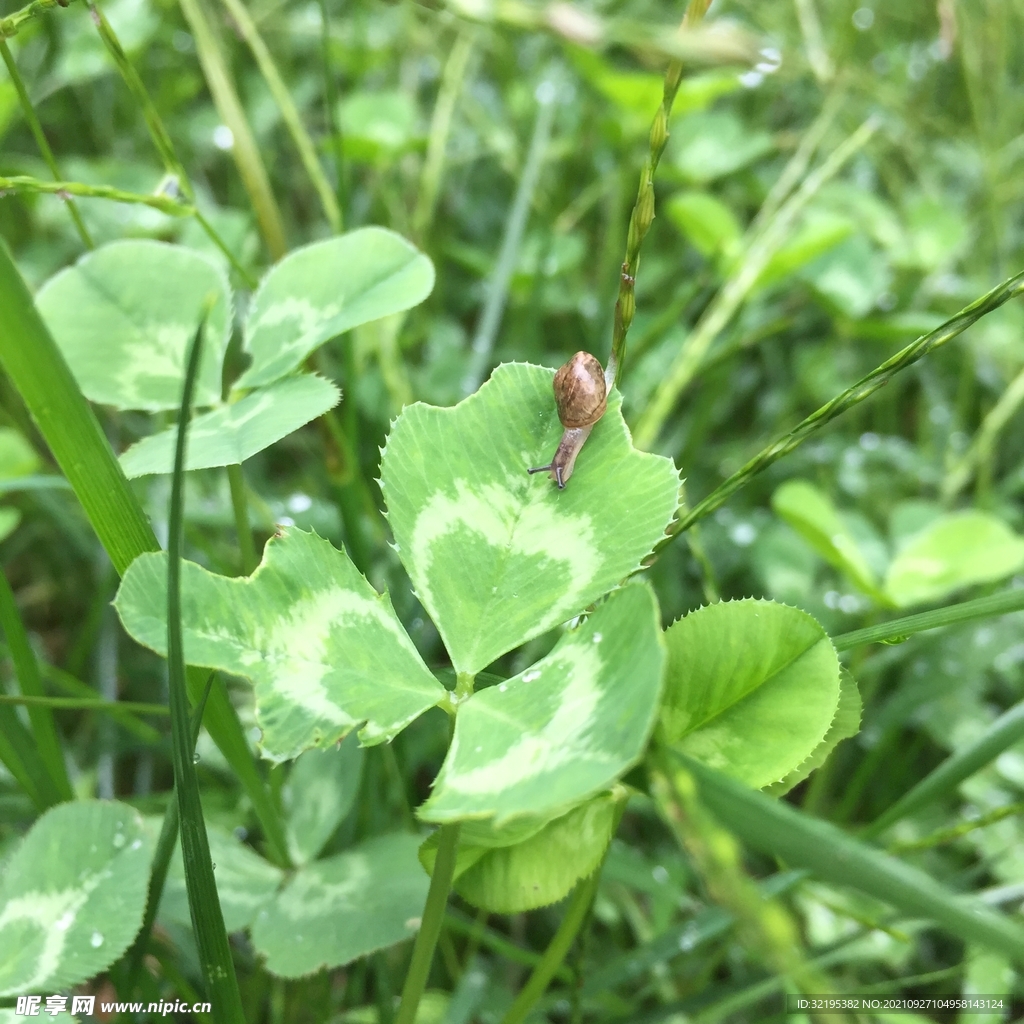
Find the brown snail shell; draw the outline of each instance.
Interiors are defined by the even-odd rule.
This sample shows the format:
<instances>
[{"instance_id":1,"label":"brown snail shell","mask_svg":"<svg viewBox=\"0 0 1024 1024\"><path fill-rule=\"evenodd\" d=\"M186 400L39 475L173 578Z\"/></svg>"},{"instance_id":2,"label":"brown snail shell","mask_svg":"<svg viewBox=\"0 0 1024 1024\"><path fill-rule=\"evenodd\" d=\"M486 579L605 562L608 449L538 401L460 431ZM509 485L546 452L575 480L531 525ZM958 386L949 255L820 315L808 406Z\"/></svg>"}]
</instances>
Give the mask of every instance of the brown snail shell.
<instances>
[{"instance_id":1,"label":"brown snail shell","mask_svg":"<svg viewBox=\"0 0 1024 1024\"><path fill-rule=\"evenodd\" d=\"M607 410L607 389L603 368L595 356L580 350L556 372L553 385L559 419L565 429L553 459L549 465L528 469L530 474L547 471L561 490L572 475L576 459L593 426Z\"/></svg>"}]
</instances>

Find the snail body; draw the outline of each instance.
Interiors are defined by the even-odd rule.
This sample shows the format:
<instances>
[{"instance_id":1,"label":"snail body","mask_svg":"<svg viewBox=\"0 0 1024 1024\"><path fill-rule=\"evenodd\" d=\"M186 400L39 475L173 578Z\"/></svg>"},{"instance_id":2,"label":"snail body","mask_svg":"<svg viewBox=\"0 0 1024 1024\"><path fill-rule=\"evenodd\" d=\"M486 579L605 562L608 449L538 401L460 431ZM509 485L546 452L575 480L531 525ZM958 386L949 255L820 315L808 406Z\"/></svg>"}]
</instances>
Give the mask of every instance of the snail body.
<instances>
[{"instance_id":1,"label":"snail body","mask_svg":"<svg viewBox=\"0 0 1024 1024\"><path fill-rule=\"evenodd\" d=\"M604 372L599 360L589 353L580 350L556 372L553 385L559 419L565 429L551 463L545 466L528 469L528 473L547 472L562 490L573 472L576 459L594 425L605 412L607 405L607 390Z\"/></svg>"}]
</instances>

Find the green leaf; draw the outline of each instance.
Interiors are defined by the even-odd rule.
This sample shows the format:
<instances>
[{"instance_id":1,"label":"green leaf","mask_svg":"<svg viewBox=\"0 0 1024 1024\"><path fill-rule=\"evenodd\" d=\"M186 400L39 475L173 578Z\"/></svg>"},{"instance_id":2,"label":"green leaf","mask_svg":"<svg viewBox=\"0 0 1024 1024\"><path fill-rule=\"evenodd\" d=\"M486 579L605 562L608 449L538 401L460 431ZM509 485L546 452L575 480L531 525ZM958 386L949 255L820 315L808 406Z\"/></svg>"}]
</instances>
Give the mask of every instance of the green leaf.
<instances>
[{"instance_id":1,"label":"green leaf","mask_svg":"<svg viewBox=\"0 0 1024 1024\"><path fill-rule=\"evenodd\" d=\"M339 118L345 154L358 159L370 161L391 156L408 147L415 137L417 113L415 102L407 92L399 90L377 92L353 91L339 106Z\"/></svg>"},{"instance_id":2,"label":"green leaf","mask_svg":"<svg viewBox=\"0 0 1024 1024\"><path fill-rule=\"evenodd\" d=\"M120 957L141 925L146 899L151 844L136 810L118 802L88 800L58 805L41 816L5 863L0 884L0 996L64 989L93 977Z\"/></svg>"},{"instance_id":3,"label":"green leaf","mask_svg":"<svg viewBox=\"0 0 1024 1024\"><path fill-rule=\"evenodd\" d=\"M940 516L909 540L893 560L886 578L885 589L890 599L900 607L940 600L955 591L971 585L997 581L1011 575L1024 566L1024 539L1010 530L1002 520L986 512L969 510Z\"/></svg>"},{"instance_id":4,"label":"green leaf","mask_svg":"<svg viewBox=\"0 0 1024 1024\"><path fill-rule=\"evenodd\" d=\"M364 745L388 741L422 712L444 698L447 692L426 668L385 595L378 595L353 566L348 556L317 535L287 527L267 543L261 564L249 579L221 577L187 561L182 566L182 615L187 662L251 678L255 685L257 720L263 731L263 754L274 760L291 759L309 747L328 747L357 727ZM114 604L128 633L141 643L163 655L166 650L166 556L154 552L138 558L125 574Z\"/></svg>"},{"instance_id":5,"label":"green leaf","mask_svg":"<svg viewBox=\"0 0 1024 1024\"><path fill-rule=\"evenodd\" d=\"M813 771L822 766L841 741L856 735L860 729L863 706L856 680L846 669L840 669L839 704L832 722L823 740L800 765L778 782L766 787L765 791L774 796L784 795L809 776Z\"/></svg>"},{"instance_id":6,"label":"green leaf","mask_svg":"<svg viewBox=\"0 0 1024 1024\"><path fill-rule=\"evenodd\" d=\"M36 304L85 395L93 401L120 409L159 411L178 408L188 345L202 316L204 299L213 292L218 298L207 322L207 342L196 387L196 405L218 405L221 397L221 369L231 329L231 291L223 270L212 260L195 251L150 240L115 241L90 253L49 280L36 296Z\"/></svg>"},{"instance_id":7,"label":"green leaf","mask_svg":"<svg viewBox=\"0 0 1024 1024\"><path fill-rule=\"evenodd\" d=\"M393 428L382 460L382 480L397 550L458 671L475 674L503 654L576 615L634 571L663 534L677 506L678 475L670 460L634 450L620 411L621 397L613 390L606 413L596 424L565 490L559 491L546 474L528 475L527 469L549 463L562 434L552 393L552 371L523 363L499 366L479 391L453 408L443 409L418 403L405 409Z\"/></svg>"},{"instance_id":8,"label":"green leaf","mask_svg":"<svg viewBox=\"0 0 1024 1024\"><path fill-rule=\"evenodd\" d=\"M252 363L235 385L241 389L271 382L289 373L321 344L354 327L413 307L429 296L434 284L433 263L400 235L380 227L366 227L292 251L267 273L254 297L245 323L245 348L252 356Z\"/></svg>"},{"instance_id":9,"label":"green leaf","mask_svg":"<svg viewBox=\"0 0 1024 1024\"><path fill-rule=\"evenodd\" d=\"M517 843L500 845L500 829L489 843L479 833L490 826L483 823L466 823L460 836L454 888L470 904L493 913L518 913L553 903L565 898L579 880L598 868L616 827L618 797L606 794L586 802L544 825L530 836ZM436 848L436 832L420 848L420 858L427 870L432 871ZM481 840L478 846L466 829L471 824Z\"/></svg>"},{"instance_id":10,"label":"green leaf","mask_svg":"<svg viewBox=\"0 0 1024 1024\"><path fill-rule=\"evenodd\" d=\"M852 319L859 319L871 312L887 289L891 281L891 274L887 260L882 253L875 249L864 235L857 234L831 249L803 270L802 275L827 302L840 313Z\"/></svg>"},{"instance_id":11,"label":"green leaf","mask_svg":"<svg viewBox=\"0 0 1024 1024\"><path fill-rule=\"evenodd\" d=\"M886 600L879 590L875 575L851 532L828 496L812 484L803 480L790 480L780 486L772 496L772 506L775 512L788 523L827 561L842 572L861 590L877 599Z\"/></svg>"},{"instance_id":12,"label":"green leaf","mask_svg":"<svg viewBox=\"0 0 1024 1024\"><path fill-rule=\"evenodd\" d=\"M289 852L293 862L300 864L314 860L351 808L358 792L364 752L356 743L357 736L351 735L338 745L324 750L310 750L300 756L292 767L282 792L282 800L285 810Z\"/></svg>"},{"instance_id":13,"label":"green leaf","mask_svg":"<svg viewBox=\"0 0 1024 1024\"><path fill-rule=\"evenodd\" d=\"M190 424L186 468L192 470L240 464L337 405L341 393L331 382L312 374L296 374L250 393L233 404L222 406L194 418ZM135 443L120 456L120 465L129 478L152 474L167 474L172 469L176 428L172 427Z\"/></svg>"},{"instance_id":14,"label":"green leaf","mask_svg":"<svg viewBox=\"0 0 1024 1024\"><path fill-rule=\"evenodd\" d=\"M809 868L820 880L836 885L849 886L885 902L907 914L932 920L958 939L972 941L1008 955L1016 962L1024 963L1024 928L977 900L946 888L927 874L874 847L855 840L834 825L799 812L784 801L774 800L688 758L681 758L698 783L700 798L719 820L749 846L794 866Z\"/></svg>"},{"instance_id":15,"label":"green leaf","mask_svg":"<svg viewBox=\"0 0 1024 1024\"><path fill-rule=\"evenodd\" d=\"M564 635L549 655L512 679L474 695L457 713L453 740L430 797L418 812L424 820L444 823L467 818L494 818L496 827L516 817L551 818L606 789L641 757L656 714L664 660L656 601L651 590L644 584L632 584L615 593L577 629Z\"/></svg>"},{"instance_id":16,"label":"green leaf","mask_svg":"<svg viewBox=\"0 0 1024 1024\"><path fill-rule=\"evenodd\" d=\"M795 233L775 251L757 279L757 288L766 288L790 276L838 245L855 230L856 225L850 218L829 211L811 210Z\"/></svg>"},{"instance_id":17,"label":"green leaf","mask_svg":"<svg viewBox=\"0 0 1024 1024\"><path fill-rule=\"evenodd\" d=\"M752 130L735 113L723 111L711 111L693 114L681 120L673 129L670 145L672 161L687 179L694 182L707 182L734 172L761 158L773 148L771 137L765 132Z\"/></svg>"},{"instance_id":18,"label":"green leaf","mask_svg":"<svg viewBox=\"0 0 1024 1024\"><path fill-rule=\"evenodd\" d=\"M281 884L284 873L223 829L207 824L206 828L212 861L215 867L215 881L226 930L231 933L251 925L257 912L274 894ZM169 868L160 905L160 918L191 927L191 923L181 851L179 841ZM158 835L162 819L156 817L147 823L154 836Z\"/></svg>"},{"instance_id":19,"label":"green leaf","mask_svg":"<svg viewBox=\"0 0 1024 1024\"><path fill-rule=\"evenodd\" d=\"M666 213L676 226L690 241L699 252L706 257L732 254L738 247L743 231L732 209L709 192L692 190L677 193L671 197L665 205Z\"/></svg>"},{"instance_id":20,"label":"green leaf","mask_svg":"<svg viewBox=\"0 0 1024 1024\"><path fill-rule=\"evenodd\" d=\"M415 936L430 882L416 858L420 839L412 834L391 834L373 838L344 853L300 868L277 896L258 913L251 932L253 945L266 959L266 969L280 977L298 977L345 964L357 958Z\"/></svg>"},{"instance_id":21,"label":"green leaf","mask_svg":"<svg viewBox=\"0 0 1024 1024\"><path fill-rule=\"evenodd\" d=\"M748 599L714 604L694 611L671 625L665 633L669 656L661 718L662 739L676 749L759 789L782 779L807 759L827 735L840 699L839 665L836 653L823 628L808 613L771 601Z\"/></svg>"},{"instance_id":22,"label":"green leaf","mask_svg":"<svg viewBox=\"0 0 1024 1024\"><path fill-rule=\"evenodd\" d=\"M21 520L21 513L16 509L4 507L0 509L0 540L4 539L12 533L17 527Z\"/></svg>"}]
</instances>

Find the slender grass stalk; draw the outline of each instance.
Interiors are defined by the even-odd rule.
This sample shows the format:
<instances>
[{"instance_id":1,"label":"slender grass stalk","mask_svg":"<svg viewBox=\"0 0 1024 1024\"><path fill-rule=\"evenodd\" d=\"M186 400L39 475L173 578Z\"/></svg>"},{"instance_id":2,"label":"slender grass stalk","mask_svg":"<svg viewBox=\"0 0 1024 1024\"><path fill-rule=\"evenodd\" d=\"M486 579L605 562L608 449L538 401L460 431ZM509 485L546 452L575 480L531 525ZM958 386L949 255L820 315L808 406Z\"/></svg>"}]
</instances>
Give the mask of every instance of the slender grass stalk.
<instances>
[{"instance_id":1,"label":"slender grass stalk","mask_svg":"<svg viewBox=\"0 0 1024 1024\"><path fill-rule=\"evenodd\" d=\"M1004 751L1024 737L1024 702L1020 702L1001 715L975 740L954 753L918 782L861 833L864 838L877 837L897 822L942 797L954 794L959 784L990 763Z\"/></svg>"},{"instance_id":2,"label":"slender grass stalk","mask_svg":"<svg viewBox=\"0 0 1024 1024\"><path fill-rule=\"evenodd\" d=\"M36 708L60 710L94 710L115 713L119 711L162 716L169 714L168 708L161 704L153 704L142 702L115 702L99 698L14 695L0 695L0 704L27 706L30 710Z\"/></svg>"},{"instance_id":3,"label":"slender grass stalk","mask_svg":"<svg viewBox=\"0 0 1024 1024\"><path fill-rule=\"evenodd\" d=\"M655 547L655 557L669 543L692 525L713 512L727 501L732 494L779 459L796 449L809 437L832 420L872 395L887 384L899 372L957 336L982 317L1024 292L1024 272L1005 281L963 309L933 331L921 337L884 362L852 386L808 416L786 434L770 444L669 527L666 538Z\"/></svg>"},{"instance_id":4,"label":"slender grass stalk","mask_svg":"<svg viewBox=\"0 0 1024 1024\"><path fill-rule=\"evenodd\" d=\"M134 99L140 107L151 138L167 173L173 177L182 193L193 207L193 216L210 239L225 256L245 283L251 288L256 288L256 282L238 260L212 225L198 210L194 189L163 122L138 73L129 59L112 27L100 8L90 0L89 5L90 13L101 39Z\"/></svg>"},{"instance_id":5,"label":"slender grass stalk","mask_svg":"<svg viewBox=\"0 0 1024 1024\"><path fill-rule=\"evenodd\" d=\"M307 131L289 90L276 66L272 56L242 0L222 0L254 57L261 73L277 105L287 129L292 138L304 167L317 193L326 218L333 232L338 233L342 230L342 218L335 195L328 182L318 158L315 146Z\"/></svg>"},{"instance_id":6,"label":"slender grass stalk","mask_svg":"<svg viewBox=\"0 0 1024 1024\"><path fill-rule=\"evenodd\" d=\"M50 708L36 701L46 699L38 663L17 607L14 594L4 573L0 571L0 627L5 635L23 697L37 699L26 704L36 746L55 786L64 801L74 799L59 738Z\"/></svg>"},{"instance_id":7,"label":"slender grass stalk","mask_svg":"<svg viewBox=\"0 0 1024 1024\"><path fill-rule=\"evenodd\" d=\"M928 849L953 842L977 830L998 822L1006 818L1024 814L1024 802L1016 802L996 808L978 817L948 828L938 830L922 838L911 841L891 843L887 848L890 853L897 854Z\"/></svg>"},{"instance_id":8,"label":"slender grass stalk","mask_svg":"<svg viewBox=\"0 0 1024 1024\"><path fill-rule=\"evenodd\" d=\"M320 41L321 45L321 59L324 82L325 119L330 135L330 140L335 162L335 191L339 212L344 208L344 193L343 186L345 161L343 142L337 117L335 83L331 68L330 41L330 20L327 0L319 0L321 23Z\"/></svg>"},{"instance_id":9,"label":"slender grass stalk","mask_svg":"<svg viewBox=\"0 0 1024 1024\"><path fill-rule=\"evenodd\" d=\"M983 945L1006 956L1017 963L1024 963L1024 927L987 907L980 901L948 889L925 873L865 843L852 838L836 826L798 811L784 801L777 801L674 751L672 756L683 765L697 783L700 801L738 838L755 849L793 864L810 869L816 877L831 884L850 886L887 903L906 914L928 918L954 936Z\"/></svg>"},{"instance_id":10,"label":"slender grass stalk","mask_svg":"<svg viewBox=\"0 0 1024 1024\"><path fill-rule=\"evenodd\" d=\"M468 370L463 382L463 393L468 395L477 390L485 376L500 326L530 209L553 127L558 87L552 75L548 76L538 86L535 93L538 107L531 140L512 205L509 210L497 259L488 284L486 297L473 338Z\"/></svg>"},{"instance_id":11,"label":"slender grass stalk","mask_svg":"<svg viewBox=\"0 0 1024 1024\"><path fill-rule=\"evenodd\" d=\"M502 1024L522 1024L543 995L563 964L587 915L596 894L600 873L600 868L576 885L558 929L529 978L502 1020Z\"/></svg>"},{"instance_id":12,"label":"slender grass stalk","mask_svg":"<svg viewBox=\"0 0 1024 1024\"><path fill-rule=\"evenodd\" d=\"M34 738L18 717L14 708L5 702L0 702L0 759L16 781L28 795L38 810L42 811L61 801L62 797L36 748Z\"/></svg>"},{"instance_id":13,"label":"slender grass stalk","mask_svg":"<svg viewBox=\"0 0 1024 1024\"><path fill-rule=\"evenodd\" d=\"M206 312L191 343L178 421L169 515L167 599L167 657L173 767L185 877L191 918L201 966L210 1000L216 1005L218 1019L235 1024L244 1024L240 993L216 887L194 761L194 745L189 717L181 618L181 569L184 528L184 469L188 427L195 382L199 371L206 317Z\"/></svg>"},{"instance_id":14,"label":"slender grass stalk","mask_svg":"<svg viewBox=\"0 0 1024 1024\"><path fill-rule=\"evenodd\" d=\"M428 234L434 217L443 172L453 116L475 43L477 31L463 26L459 31L445 64L431 120L426 155L421 172L416 205L412 220L413 237L422 243Z\"/></svg>"},{"instance_id":15,"label":"slender grass stalk","mask_svg":"<svg viewBox=\"0 0 1024 1024\"><path fill-rule=\"evenodd\" d=\"M711 346L728 324L757 283L773 255L779 250L790 234L799 216L813 197L869 140L877 129L878 121L872 117L867 120L834 151L801 185L747 244L743 257L696 324L642 413L633 432L636 447L649 448L657 438L680 396L696 375Z\"/></svg>"},{"instance_id":16,"label":"slender grass stalk","mask_svg":"<svg viewBox=\"0 0 1024 1024\"><path fill-rule=\"evenodd\" d=\"M820 20L813 0L794 0L799 23L803 37L807 58L813 72L818 81L823 84L831 82L835 74L835 70L825 44Z\"/></svg>"},{"instance_id":17,"label":"slender grass stalk","mask_svg":"<svg viewBox=\"0 0 1024 1024\"><path fill-rule=\"evenodd\" d=\"M166 808L150 871L146 910L141 928L134 941L128 957L125 998L130 999L138 982L143 960L158 911L170 863L177 842L179 821L179 803L175 791ZM190 725L191 742L194 749L202 725L203 715L215 675L211 671L203 697L192 710Z\"/></svg>"},{"instance_id":18,"label":"slender grass stalk","mask_svg":"<svg viewBox=\"0 0 1024 1024\"><path fill-rule=\"evenodd\" d=\"M420 927L414 943L411 961L404 982L400 1005L395 1018L395 1024L414 1024L419 1004L425 988L444 918L446 906L454 875L460 826L456 823L441 826L436 858Z\"/></svg>"},{"instance_id":19,"label":"slender grass stalk","mask_svg":"<svg viewBox=\"0 0 1024 1024\"><path fill-rule=\"evenodd\" d=\"M180 6L194 36L201 66L217 111L233 136L232 154L246 190L253 205L262 236L272 257L276 261L286 253L287 247L281 215L270 185L268 175L218 42L201 6L201 0L180 0Z\"/></svg>"},{"instance_id":20,"label":"slender grass stalk","mask_svg":"<svg viewBox=\"0 0 1024 1024\"><path fill-rule=\"evenodd\" d=\"M992 451L999 434L1011 420L1024 402L1024 369L1014 378L982 421L969 448L948 473L942 485L943 500L950 501L967 485L978 466Z\"/></svg>"},{"instance_id":21,"label":"slender grass stalk","mask_svg":"<svg viewBox=\"0 0 1024 1024\"><path fill-rule=\"evenodd\" d=\"M32 0L28 4L4 18L0 19L0 39L14 37L25 23L57 7L65 7L76 0Z\"/></svg>"},{"instance_id":22,"label":"slender grass stalk","mask_svg":"<svg viewBox=\"0 0 1024 1024\"><path fill-rule=\"evenodd\" d=\"M252 531L249 521L248 507L244 479L241 466L236 464L227 466L227 471L243 575L250 576L258 564Z\"/></svg>"},{"instance_id":23,"label":"slender grass stalk","mask_svg":"<svg viewBox=\"0 0 1024 1024\"><path fill-rule=\"evenodd\" d=\"M75 196L106 199L122 203L146 205L171 216L193 216L195 212L194 207L161 194L142 194L129 192L109 186L84 184L79 182L61 181L48 182L28 176L15 176L11 177L0 177L0 191L18 193L40 193L55 194L59 196Z\"/></svg>"},{"instance_id":24,"label":"slender grass stalk","mask_svg":"<svg viewBox=\"0 0 1024 1024\"><path fill-rule=\"evenodd\" d=\"M0 364L20 395L78 499L92 527L120 576L142 552L160 550L156 537L97 420L34 305L4 243L0 239L0 308L5 312L0 325ZM210 697L207 718L208 730L241 782L265 831L269 855L279 863L288 864L283 823L259 772L235 710L230 703L223 682L217 678ZM208 676L203 669L189 669L188 684L194 701L199 699Z\"/></svg>"},{"instance_id":25,"label":"slender grass stalk","mask_svg":"<svg viewBox=\"0 0 1024 1024\"><path fill-rule=\"evenodd\" d=\"M606 374L606 383L609 390L621 375L625 352L626 338L635 314L635 281L639 266L640 249L655 216L655 202L653 178L669 137L668 126L672 108L682 77L684 66L680 59L670 61L664 80L662 102L655 116L649 135L649 150L642 169L637 197L629 221L625 258L621 268L618 297L615 305L611 349ZM682 21L681 34L692 30L706 13L711 0L690 0Z\"/></svg>"},{"instance_id":26,"label":"slender grass stalk","mask_svg":"<svg viewBox=\"0 0 1024 1024\"><path fill-rule=\"evenodd\" d=\"M812 973L806 965L796 926L781 904L763 898L761 892L744 870L739 849L733 838L710 817L692 776L684 771L656 768L651 773L651 792L660 813L681 846L692 859L714 900L734 917L740 939L754 955L776 972L790 979L804 991L828 993L830 986L825 979Z\"/></svg>"},{"instance_id":27,"label":"slender grass stalk","mask_svg":"<svg viewBox=\"0 0 1024 1024\"><path fill-rule=\"evenodd\" d=\"M18 96L23 114L43 158L50 170L55 181L59 181L61 176L56 160L33 107L23 80L4 37L5 33L0 30L0 54L6 66ZM84 246L88 249L94 248L94 243L82 219L76 204L70 198L66 200L66 207Z\"/></svg>"},{"instance_id":28,"label":"slender grass stalk","mask_svg":"<svg viewBox=\"0 0 1024 1024\"><path fill-rule=\"evenodd\" d=\"M454 932L463 935L476 945L485 947L501 957L513 963L532 968L536 967L541 961L541 956L514 943L504 936L487 927L482 920L469 920L457 911L449 909L445 916L445 927ZM573 981L573 972L563 964L557 967L554 977L567 983Z\"/></svg>"},{"instance_id":29,"label":"slender grass stalk","mask_svg":"<svg viewBox=\"0 0 1024 1024\"><path fill-rule=\"evenodd\" d=\"M842 634L832 638L837 651L843 651L872 643L900 641L916 633L975 620L1024 610L1024 589L1015 589L912 615Z\"/></svg>"}]
</instances>

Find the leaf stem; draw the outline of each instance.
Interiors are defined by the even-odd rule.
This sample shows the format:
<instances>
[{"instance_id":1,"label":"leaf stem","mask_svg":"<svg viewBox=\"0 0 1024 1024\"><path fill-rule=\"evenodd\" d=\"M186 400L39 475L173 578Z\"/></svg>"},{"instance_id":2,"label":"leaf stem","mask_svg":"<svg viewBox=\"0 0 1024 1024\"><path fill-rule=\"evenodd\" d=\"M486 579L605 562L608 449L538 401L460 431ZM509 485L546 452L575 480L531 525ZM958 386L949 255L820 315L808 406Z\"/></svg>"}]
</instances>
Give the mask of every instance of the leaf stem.
<instances>
[{"instance_id":1,"label":"leaf stem","mask_svg":"<svg viewBox=\"0 0 1024 1024\"><path fill-rule=\"evenodd\" d=\"M460 828L460 823L441 825L437 853L420 928L415 940L410 964L403 987L401 1001L394 1024L414 1024L419 1004L426 985L434 953L441 930L448 898L453 882Z\"/></svg>"},{"instance_id":2,"label":"leaf stem","mask_svg":"<svg viewBox=\"0 0 1024 1024\"><path fill-rule=\"evenodd\" d=\"M23 80L4 37L4 33L0 31L0 54L7 68L16 91L27 123L43 158L50 170L55 181L59 181L61 177L54 155L33 107ZM84 245L87 249L93 249L95 244L89 233L73 200L67 198L66 206Z\"/></svg>"},{"instance_id":3,"label":"leaf stem","mask_svg":"<svg viewBox=\"0 0 1024 1024\"><path fill-rule=\"evenodd\" d=\"M915 633L965 622L1024 610L1024 588L1007 591L896 619L836 636L832 638L837 651L843 651L868 644L902 640Z\"/></svg>"},{"instance_id":4,"label":"leaf stem","mask_svg":"<svg viewBox=\"0 0 1024 1024\"><path fill-rule=\"evenodd\" d=\"M957 336L988 313L1024 292L1024 272L1006 280L956 314L933 331L921 337L881 364L846 390L812 413L784 435L770 444L669 527L665 538L656 547L650 563L669 543L695 523L715 511L752 478L798 447L818 430L883 387L901 371Z\"/></svg>"},{"instance_id":5,"label":"leaf stem","mask_svg":"<svg viewBox=\"0 0 1024 1024\"><path fill-rule=\"evenodd\" d=\"M600 866L587 878L577 884L558 929L525 985L502 1020L502 1024L520 1024L525 1020L563 964L587 915L597 890L600 874Z\"/></svg>"},{"instance_id":6,"label":"leaf stem","mask_svg":"<svg viewBox=\"0 0 1024 1024\"><path fill-rule=\"evenodd\" d=\"M12 177L0 177L0 192L29 193L43 193L106 199L124 203L147 205L171 216L192 216L195 208L164 195L132 193L109 186L84 184L79 182L61 181L48 182L28 176L14 176Z\"/></svg>"},{"instance_id":7,"label":"leaf stem","mask_svg":"<svg viewBox=\"0 0 1024 1024\"><path fill-rule=\"evenodd\" d=\"M250 576L259 563L256 552L249 517L244 478L240 464L233 464L226 467L229 483L243 575Z\"/></svg>"},{"instance_id":8,"label":"leaf stem","mask_svg":"<svg viewBox=\"0 0 1024 1024\"><path fill-rule=\"evenodd\" d=\"M336 197L328 182L321 165L313 142L302 121L301 116L267 46L242 0L223 0L224 4L249 48L272 95L295 145L302 163L318 195L326 218L333 232L338 234L342 229L342 220Z\"/></svg>"}]
</instances>

